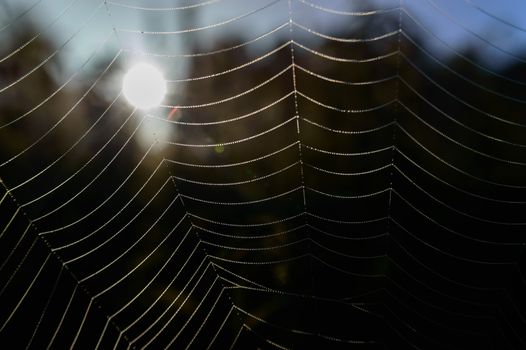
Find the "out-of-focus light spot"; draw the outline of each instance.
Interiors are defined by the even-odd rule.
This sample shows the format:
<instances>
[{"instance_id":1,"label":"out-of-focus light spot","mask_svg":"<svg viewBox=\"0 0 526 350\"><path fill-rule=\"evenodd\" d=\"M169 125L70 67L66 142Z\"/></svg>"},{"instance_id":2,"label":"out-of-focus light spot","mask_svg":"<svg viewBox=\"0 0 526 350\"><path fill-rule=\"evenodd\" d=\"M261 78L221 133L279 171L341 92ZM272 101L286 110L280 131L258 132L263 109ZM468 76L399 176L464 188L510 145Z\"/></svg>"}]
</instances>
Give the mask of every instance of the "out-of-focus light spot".
<instances>
[{"instance_id":1,"label":"out-of-focus light spot","mask_svg":"<svg viewBox=\"0 0 526 350\"><path fill-rule=\"evenodd\" d=\"M215 147L215 152L219 154L223 153L224 151L224 147L223 145L219 145Z\"/></svg>"},{"instance_id":2,"label":"out-of-focus light spot","mask_svg":"<svg viewBox=\"0 0 526 350\"><path fill-rule=\"evenodd\" d=\"M166 83L160 71L151 65L144 63L139 63L132 67L125 75L123 81L123 91L124 95L131 104L141 109L149 109L158 106L164 97L166 90Z\"/></svg>"}]
</instances>

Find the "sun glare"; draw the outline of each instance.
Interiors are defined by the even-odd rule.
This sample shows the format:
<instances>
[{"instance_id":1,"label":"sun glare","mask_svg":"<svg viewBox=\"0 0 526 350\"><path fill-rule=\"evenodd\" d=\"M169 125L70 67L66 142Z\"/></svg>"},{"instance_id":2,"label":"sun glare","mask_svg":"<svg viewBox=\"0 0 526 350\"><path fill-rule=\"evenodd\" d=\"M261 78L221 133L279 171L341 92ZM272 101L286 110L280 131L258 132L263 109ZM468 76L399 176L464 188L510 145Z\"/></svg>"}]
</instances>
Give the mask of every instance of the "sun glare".
<instances>
[{"instance_id":1,"label":"sun glare","mask_svg":"<svg viewBox=\"0 0 526 350\"><path fill-rule=\"evenodd\" d=\"M151 65L144 63L138 63L129 70L125 75L123 81L123 91L124 95L131 104L141 109L148 109L158 106L164 97L166 90L166 83L160 71Z\"/></svg>"}]
</instances>

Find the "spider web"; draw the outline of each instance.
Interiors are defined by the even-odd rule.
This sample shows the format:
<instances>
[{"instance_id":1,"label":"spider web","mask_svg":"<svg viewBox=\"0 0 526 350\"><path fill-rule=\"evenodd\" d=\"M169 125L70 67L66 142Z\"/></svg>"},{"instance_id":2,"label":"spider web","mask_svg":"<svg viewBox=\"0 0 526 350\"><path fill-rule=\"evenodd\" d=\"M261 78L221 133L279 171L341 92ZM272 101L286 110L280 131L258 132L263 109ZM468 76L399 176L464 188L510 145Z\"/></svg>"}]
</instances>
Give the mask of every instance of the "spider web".
<instances>
[{"instance_id":1,"label":"spider web","mask_svg":"<svg viewBox=\"0 0 526 350\"><path fill-rule=\"evenodd\" d=\"M524 106L526 99L525 53L508 45L507 35L522 41L526 28L479 2L424 1L330 2L299 0L213 0L157 2L70 0L51 5L50 0L39 0L16 7L4 4L0 33L6 44L0 56L0 180L0 339L18 348L183 349L306 349L313 348L518 349L526 347L525 250L526 164ZM121 94L120 82L126 69L139 60L159 66L167 79L168 93L161 106L147 111L133 109ZM487 59L456 45L440 28L452 28L470 37ZM491 23L495 37L474 25L480 18Z\"/></svg>"}]
</instances>

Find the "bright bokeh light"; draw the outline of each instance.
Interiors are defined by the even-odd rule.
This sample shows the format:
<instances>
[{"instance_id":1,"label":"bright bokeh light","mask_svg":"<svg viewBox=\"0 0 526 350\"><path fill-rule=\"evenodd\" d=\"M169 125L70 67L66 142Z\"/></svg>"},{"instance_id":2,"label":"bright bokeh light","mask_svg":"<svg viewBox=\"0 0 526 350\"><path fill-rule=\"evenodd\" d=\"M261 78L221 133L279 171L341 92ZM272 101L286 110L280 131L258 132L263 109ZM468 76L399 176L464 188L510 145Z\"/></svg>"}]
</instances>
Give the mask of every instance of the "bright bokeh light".
<instances>
[{"instance_id":1,"label":"bright bokeh light","mask_svg":"<svg viewBox=\"0 0 526 350\"><path fill-rule=\"evenodd\" d=\"M138 63L129 70L124 77L123 82L123 92L125 96L131 104L141 109L147 109L158 106L164 97L166 90L166 83L160 71L151 65L144 63Z\"/></svg>"}]
</instances>

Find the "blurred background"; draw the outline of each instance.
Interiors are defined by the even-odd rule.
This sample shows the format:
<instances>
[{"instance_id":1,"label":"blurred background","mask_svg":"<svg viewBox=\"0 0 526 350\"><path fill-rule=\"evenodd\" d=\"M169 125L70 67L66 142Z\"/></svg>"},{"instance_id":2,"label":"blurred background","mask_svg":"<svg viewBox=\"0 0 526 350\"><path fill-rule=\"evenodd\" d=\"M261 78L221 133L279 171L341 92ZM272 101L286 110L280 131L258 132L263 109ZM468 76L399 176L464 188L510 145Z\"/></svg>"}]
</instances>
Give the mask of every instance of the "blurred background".
<instances>
[{"instance_id":1,"label":"blurred background","mask_svg":"<svg viewBox=\"0 0 526 350\"><path fill-rule=\"evenodd\" d=\"M526 227L526 3L519 0L377 0L373 1L331 0L173 0L169 1L1 0L0 11L0 242L0 338L20 348L215 348L219 349L314 348L520 349L526 347ZM147 110L134 109L121 93L123 76L131 66L144 61L163 71L168 91L160 106Z\"/></svg>"}]
</instances>

